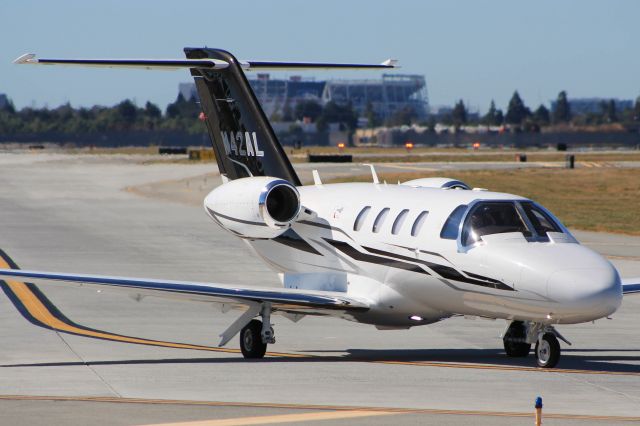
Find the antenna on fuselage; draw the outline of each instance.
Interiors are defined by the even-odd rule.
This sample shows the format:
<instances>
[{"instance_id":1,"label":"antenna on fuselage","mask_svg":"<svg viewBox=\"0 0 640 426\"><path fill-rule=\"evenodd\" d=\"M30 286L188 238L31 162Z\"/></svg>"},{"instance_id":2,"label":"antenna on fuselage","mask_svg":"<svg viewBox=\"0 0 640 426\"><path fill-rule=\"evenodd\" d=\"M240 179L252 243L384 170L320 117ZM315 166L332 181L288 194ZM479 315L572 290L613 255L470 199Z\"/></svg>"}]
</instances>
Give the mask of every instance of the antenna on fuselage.
<instances>
[{"instance_id":1,"label":"antenna on fuselage","mask_svg":"<svg viewBox=\"0 0 640 426\"><path fill-rule=\"evenodd\" d=\"M319 173L317 169L313 169L312 172L314 183L315 186L321 186L322 184L321 179Z\"/></svg>"},{"instance_id":2,"label":"antenna on fuselage","mask_svg":"<svg viewBox=\"0 0 640 426\"><path fill-rule=\"evenodd\" d=\"M379 179L375 170L375 168L373 164L362 164L365 166L369 166L371 170L373 181L374 184L380 184Z\"/></svg>"}]
</instances>

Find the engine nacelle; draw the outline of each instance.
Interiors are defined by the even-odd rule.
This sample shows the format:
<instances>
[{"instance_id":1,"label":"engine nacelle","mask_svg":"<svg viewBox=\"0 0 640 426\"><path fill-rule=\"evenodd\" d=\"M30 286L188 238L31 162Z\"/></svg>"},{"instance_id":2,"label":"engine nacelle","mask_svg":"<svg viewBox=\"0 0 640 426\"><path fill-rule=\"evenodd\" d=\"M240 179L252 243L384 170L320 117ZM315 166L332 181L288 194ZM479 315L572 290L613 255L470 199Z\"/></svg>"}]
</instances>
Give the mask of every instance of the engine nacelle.
<instances>
[{"instance_id":1,"label":"engine nacelle","mask_svg":"<svg viewBox=\"0 0 640 426\"><path fill-rule=\"evenodd\" d=\"M272 177L250 177L230 181L218 187L209 193L204 201L205 210L219 225L237 235L249 238L274 238L285 232L298 217L301 207L299 194L294 185L285 180Z\"/></svg>"},{"instance_id":2,"label":"engine nacelle","mask_svg":"<svg viewBox=\"0 0 640 426\"><path fill-rule=\"evenodd\" d=\"M436 177L432 178L424 178L416 179L401 183L404 185L418 187L440 188L445 189L460 189L469 190L471 189L468 185L461 181L455 179L440 177Z\"/></svg>"}]
</instances>

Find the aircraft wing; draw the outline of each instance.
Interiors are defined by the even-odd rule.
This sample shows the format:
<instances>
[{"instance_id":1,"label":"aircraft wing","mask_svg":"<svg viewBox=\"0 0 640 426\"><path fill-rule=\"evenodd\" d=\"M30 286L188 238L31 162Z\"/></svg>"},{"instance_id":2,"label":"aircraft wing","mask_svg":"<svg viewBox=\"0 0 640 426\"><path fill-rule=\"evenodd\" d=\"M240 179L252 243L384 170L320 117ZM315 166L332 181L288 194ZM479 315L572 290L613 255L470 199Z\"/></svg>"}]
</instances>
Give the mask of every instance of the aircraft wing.
<instances>
[{"instance_id":1,"label":"aircraft wing","mask_svg":"<svg viewBox=\"0 0 640 426\"><path fill-rule=\"evenodd\" d=\"M622 280L623 294L625 295L627 294L640 293L640 277L636 277L638 278L623 278Z\"/></svg>"},{"instance_id":2,"label":"aircraft wing","mask_svg":"<svg viewBox=\"0 0 640 426\"><path fill-rule=\"evenodd\" d=\"M106 290L120 290L138 297L153 296L204 302L222 303L231 307L242 308L260 303L270 303L273 311L293 314L337 316L341 317L358 312L363 312L369 310L369 303L365 300L356 299L343 293L280 288L242 287L224 284L121 277L33 271L16 269L0 269L0 277L23 279L32 279L70 283L80 286L91 286Z\"/></svg>"}]
</instances>

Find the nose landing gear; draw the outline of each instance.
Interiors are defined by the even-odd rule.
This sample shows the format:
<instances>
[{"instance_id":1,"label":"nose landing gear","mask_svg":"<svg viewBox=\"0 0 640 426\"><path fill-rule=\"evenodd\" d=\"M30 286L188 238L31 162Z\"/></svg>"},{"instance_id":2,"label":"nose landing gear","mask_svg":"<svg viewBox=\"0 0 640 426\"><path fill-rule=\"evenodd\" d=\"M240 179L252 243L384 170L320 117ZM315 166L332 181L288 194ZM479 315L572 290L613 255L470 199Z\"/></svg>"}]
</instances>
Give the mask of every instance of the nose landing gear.
<instances>
[{"instance_id":1,"label":"nose landing gear","mask_svg":"<svg viewBox=\"0 0 640 426\"><path fill-rule=\"evenodd\" d=\"M517 321L513 321L508 327L503 336L503 341L505 352L509 357L525 357L529 354L532 344L535 343L535 353L537 365L542 368L554 368L557 364L560 358L561 350L558 340L559 339L570 345L572 344L567 340L552 326L540 323Z\"/></svg>"},{"instance_id":2,"label":"nose landing gear","mask_svg":"<svg viewBox=\"0 0 640 426\"><path fill-rule=\"evenodd\" d=\"M559 360L561 352L560 346L555 334L548 332L542 335L538 340L535 347L535 352L538 366L544 368L551 368L555 367Z\"/></svg>"}]
</instances>

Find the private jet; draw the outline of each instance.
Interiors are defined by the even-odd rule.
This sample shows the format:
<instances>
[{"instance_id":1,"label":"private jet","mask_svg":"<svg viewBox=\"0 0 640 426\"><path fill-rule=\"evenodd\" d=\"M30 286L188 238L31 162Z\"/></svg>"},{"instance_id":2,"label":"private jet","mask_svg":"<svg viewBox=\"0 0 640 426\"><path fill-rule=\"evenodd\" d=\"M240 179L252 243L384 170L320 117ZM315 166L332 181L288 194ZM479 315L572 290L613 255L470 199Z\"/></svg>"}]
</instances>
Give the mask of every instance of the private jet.
<instances>
[{"instance_id":1,"label":"private jet","mask_svg":"<svg viewBox=\"0 0 640 426\"><path fill-rule=\"evenodd\" d=\"M379 330L399 330L430 324L457 316L507 320L502 342L507 357L528 357L533 344L538 367L554 368L561 354L559 340L569 343L557 330L556 325L588 322L608 317L619 308L624 294L640 293L640 278L622 280L611 262L579 243L565 226L549 211L536 202L520 196L471 188L463 182L450 178L424 178L396 184L381 183L372 167L372 183L325 184L315 170L313 185L302 185L247 80L246 72L268 70L333 69L387 70L398 66L393 59L377 64L307 63L239 60L226 50L207 48L184 48L186 59L39 59L31 53L14 60L20 65L58 65L163 69L188 69L195 81L202 114L216 157L222 183L204 198L204 210L213 222L244 242L281 277L282 288L246 287L229 284L118 277L10 269L0 269L0 276L89 285L131 293L219 304L240 311L238 318L221 334L220 347L239 334L241 352L245 358L262 358L275 339L271 315L280 315L296 322L306 315L335 317L376 326Z\"/></svg>"}]
</instances>

